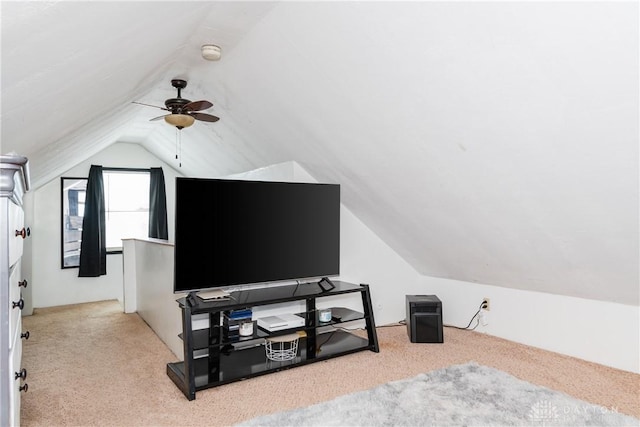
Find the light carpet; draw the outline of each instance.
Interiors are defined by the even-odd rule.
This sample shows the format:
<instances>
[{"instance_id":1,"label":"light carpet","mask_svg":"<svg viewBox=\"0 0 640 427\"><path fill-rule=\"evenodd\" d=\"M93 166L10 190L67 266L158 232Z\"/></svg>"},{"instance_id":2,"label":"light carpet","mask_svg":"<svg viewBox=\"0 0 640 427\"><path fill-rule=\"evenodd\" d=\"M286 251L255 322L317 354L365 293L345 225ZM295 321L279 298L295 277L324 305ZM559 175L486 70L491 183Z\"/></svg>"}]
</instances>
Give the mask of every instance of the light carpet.
<instances>
[{"instance_id":1,"label":"light carpet","mask_svg":"<svg viewBox=\"0 0 640 427\"><path fill-rule=\"evenodd\" d=\"M559 392L520 380L504 372L474 363L467 363L419 375L410 379L391 382L366 391L354 393L312 406L255 418L238 425L245 426L450 426L472 425L487 426L640 426L640 420L620 413L613 407L608 408L591 404Z\"/></svg>"}]
</instances>

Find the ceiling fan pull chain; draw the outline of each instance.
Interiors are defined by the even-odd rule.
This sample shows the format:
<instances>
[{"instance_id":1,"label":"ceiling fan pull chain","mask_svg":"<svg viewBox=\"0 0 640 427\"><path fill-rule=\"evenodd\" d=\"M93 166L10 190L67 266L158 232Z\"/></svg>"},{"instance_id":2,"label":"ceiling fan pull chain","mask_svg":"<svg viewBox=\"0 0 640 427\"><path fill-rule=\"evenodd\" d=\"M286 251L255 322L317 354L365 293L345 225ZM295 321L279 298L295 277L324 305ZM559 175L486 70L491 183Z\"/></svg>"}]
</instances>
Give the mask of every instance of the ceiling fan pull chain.
<instances>
[{"instance_id":1,"label":"ceiling fan pull chain","mask_svg":"<svg viewBox=\"0 0 640 427\"><path fill-rule=\"evenodd\" d=\"M180 159L179 164L180 169L182 165L181 163L182 153L181 155L182 148L181 135L181 131L182 130L178 129L179 137L179 155Z\"/></svg>"},{"instance_id":2,"label":"ceiling fan pull chain","mask_svg":"<svg viewBox=\"0 0 640 427\"><path fill-rule=\"evenodd\" d=\"M179 129L176 128L175 145L175 159L178 160L178 143L179 133Z\"/></svg>"},{"instance_id":3,"label":"ceiling fan pull chain","mask_svg":"<svg viewBox=\"0 0 640 427\"><path fill-rule=\"evenodd\" d=\"M175 154L175 158L176 160L181 159L181 130L180 128L176 128L176 133ZM181 167L181 160L179 160L179 167Z\"/></svg>"},{"instance_id":4,"label":"ceiling fan pull chain","mask_svg":"<svg viewBox=\"0 0 640 427\"><path fill-rule=\"evenodd\" d=\"M175 148L176 152L175 156L176 160L179 160L179 167L181 167L182 166L181 161L182 154L181 153L181 130L180 128L176 128L176 144Z\"/></svg>"}]
</instances>

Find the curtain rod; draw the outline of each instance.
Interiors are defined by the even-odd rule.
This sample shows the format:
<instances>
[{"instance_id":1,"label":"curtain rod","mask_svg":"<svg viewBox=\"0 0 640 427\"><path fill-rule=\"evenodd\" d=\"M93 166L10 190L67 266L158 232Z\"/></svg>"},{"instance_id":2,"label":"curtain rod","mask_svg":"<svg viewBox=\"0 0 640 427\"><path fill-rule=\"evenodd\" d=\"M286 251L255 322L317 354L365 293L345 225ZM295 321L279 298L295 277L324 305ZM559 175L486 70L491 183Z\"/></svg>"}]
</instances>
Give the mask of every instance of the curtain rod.
<instances>
[{"instance_id":1,"label":"curtain rod","mask_svg":"<svg viewBox=\"0 0 640 427\"><path fill-rule=\"evenodd\" d=\"M103 171L115 171L136 172L150 172L151 168L131 168L111 167L103 167Z\"/></svg>"}]
</instances>

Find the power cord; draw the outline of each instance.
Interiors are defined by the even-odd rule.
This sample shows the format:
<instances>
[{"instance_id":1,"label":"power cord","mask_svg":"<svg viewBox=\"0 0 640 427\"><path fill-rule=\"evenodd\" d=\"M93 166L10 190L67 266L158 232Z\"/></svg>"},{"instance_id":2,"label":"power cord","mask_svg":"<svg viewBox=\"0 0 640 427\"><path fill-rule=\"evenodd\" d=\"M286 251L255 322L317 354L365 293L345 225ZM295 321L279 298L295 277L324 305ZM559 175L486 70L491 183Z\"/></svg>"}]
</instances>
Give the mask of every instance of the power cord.
<instances>
[{"instance_id":1,"label":"power cord","mask_svg":"<svg viewBox=\"0 0 640 427\"><path fill-rule=\"evenodd\" d=\"M448 327L457 329L462 330L475 330L480 322L478 316L483 308L487 308L487 301L483 300L478 309L471 319L466 327L460 327L453 325L443 325L444 327ZM376 329L383 328L391 327L406 326L406 319L402 319L395 323L383 325L376 325ZM472 329L470 327L474 320L476 320L476 324ZM359 329L365 329L363 328L356 328Z\"/></svg>"},{"instance_id":2,"label":"power cord","mask_svg":"<svg viewBox=\"0 0 640 427\"><path fill-rule=\"evenodd\" d=\"M483 301L480 305L476 313L474 314L469 323L465 328L452 325L444 325L442 326L449 327L461 330L475 330L479 324L480 322L478 316L480 313L482 309L486 307L486 301L483 300ZM470 328L471 325L475 318L476 322L474 328Z\"/></svg>"},{"instance_id":3,"label":"power cord","mask_svg":"<svg viewBox=\"0 0 640 427\"><path fill-rule=\"evenodd\" d=\"M381 328L396 327L401 326L405 326L406 324L406 320L402 319L395 323L382 325L376 325L376 329Z\"/></svg>"}]
</instances>

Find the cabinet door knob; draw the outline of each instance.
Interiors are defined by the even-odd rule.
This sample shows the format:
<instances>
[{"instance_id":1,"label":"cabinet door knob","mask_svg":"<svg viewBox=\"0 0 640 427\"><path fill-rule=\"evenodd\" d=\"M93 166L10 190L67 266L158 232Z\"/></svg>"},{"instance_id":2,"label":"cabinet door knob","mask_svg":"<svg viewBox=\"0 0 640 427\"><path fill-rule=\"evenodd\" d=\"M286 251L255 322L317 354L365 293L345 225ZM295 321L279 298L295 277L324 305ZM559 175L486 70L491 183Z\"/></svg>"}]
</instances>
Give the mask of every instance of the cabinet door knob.
<instances>
[{"instance_id":1,"label":"cabinet door knob","mask_svg":"<svg viewBox=\"0 0 640 427\"><path fill-rule=\"evenodd\" d=\"M23 339L28 340L30 336L30 335L29 331L24 332L26 333L21 333L21 339Z\"/></svg>"},{"instance_id":2,"label":"cabinet door knob","mask_svg":"<svg viewBox=\"0 0 640 427\"><path fill-rule=\"evenodd\" d=\"M25 289L28 285L28 281L25 279L26 280L19 281L18 284L19 287L24 287Z\"/></svg>"},{"instance_id":3,"label":"cabinet door knob","mask_svg":"<svg viewBox=\"0 0 640 427\"><path fill-rule=\"evenodd\" d=\"M20 385L19 390L20 392L24 391L26 393L28 390L28 384L25 384L21 386Z\"/></svg>"},{"instance_id":4,"label":"cabinet door knob","mask_svg":"<svg viewBox=\"0 0 640 427\"><path fill-rule=\"evenodd\" d=\"M15 235L16 237L19 236L23 238L24 239L28 236L30 236L30 228L24 228L24 227L20 230L15 230Z\"/></svg>"},{"instance_id":5,"label":"cabinet door knob","mask_svg":"<svg viewBox=\"0 0 640 427\"><path fill-rule=\"evenodd\" d=\"M12 302L13 308L19 308L21 311L24 307L24 300L22 298L17 302Z\"/></svg>"},{"instance_id":6,"label":"cabinet door knob","mask_svg":"<svg viewBox=\"0 0 640 427\"><path fill-rule=\"evenodd\" d=\"M24 368L22 368L19 372L15 372L15 380L21 379L24 380L27 378L27 370Z\"/></svg>"}]
</instances>

